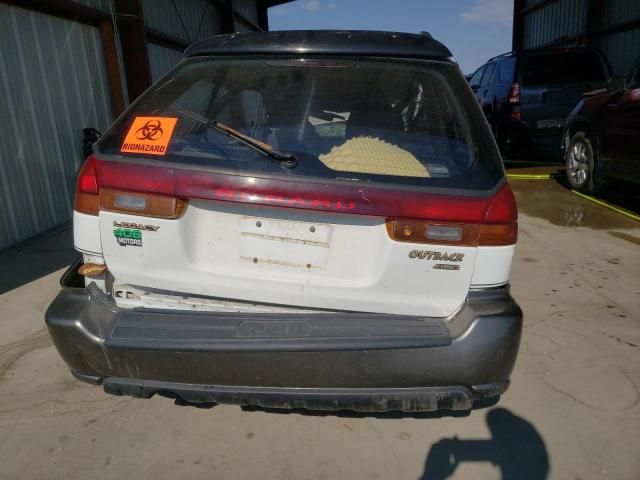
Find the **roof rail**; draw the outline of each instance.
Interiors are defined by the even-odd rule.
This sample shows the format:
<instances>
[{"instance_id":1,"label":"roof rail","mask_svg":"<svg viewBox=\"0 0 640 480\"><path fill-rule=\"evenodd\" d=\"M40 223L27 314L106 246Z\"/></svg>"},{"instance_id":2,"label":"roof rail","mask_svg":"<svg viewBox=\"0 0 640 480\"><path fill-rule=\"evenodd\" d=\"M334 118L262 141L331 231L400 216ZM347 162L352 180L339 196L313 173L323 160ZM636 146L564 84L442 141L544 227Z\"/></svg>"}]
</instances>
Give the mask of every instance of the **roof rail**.
<instances>
[{"instance_id":1,"label":"roof rail","mask_svg":"<svg viewBox=\"0 0 640 480\"><path fill-rule=\"evenodd\" d=\"M487 60L487 62L506 57L513 55L516 52L512 51L511 51L492 57Z\"/></svg>"}]
</instances>

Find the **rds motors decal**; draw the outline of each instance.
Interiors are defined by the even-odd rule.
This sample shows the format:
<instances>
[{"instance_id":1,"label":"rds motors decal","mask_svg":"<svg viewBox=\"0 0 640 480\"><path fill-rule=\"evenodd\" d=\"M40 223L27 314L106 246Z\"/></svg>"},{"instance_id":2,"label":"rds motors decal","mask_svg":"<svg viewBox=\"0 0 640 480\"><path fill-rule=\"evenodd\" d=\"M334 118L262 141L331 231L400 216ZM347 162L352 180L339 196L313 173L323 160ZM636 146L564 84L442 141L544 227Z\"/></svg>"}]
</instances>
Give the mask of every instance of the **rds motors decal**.
<instances>
[{"instance_id":1,"label":"rds motors decal","mask_svg":"<svg viewBox=\"0 0 640 480\"><path fill-rule=\"evenodd\" d=\"M119 246L134 246L141 247L143 244L143 231L147 231L154 232L158 230L160 226L138 224L134 223L113 221L113 226L114 228L113 233Z\"/></svg>"}]
</instances>

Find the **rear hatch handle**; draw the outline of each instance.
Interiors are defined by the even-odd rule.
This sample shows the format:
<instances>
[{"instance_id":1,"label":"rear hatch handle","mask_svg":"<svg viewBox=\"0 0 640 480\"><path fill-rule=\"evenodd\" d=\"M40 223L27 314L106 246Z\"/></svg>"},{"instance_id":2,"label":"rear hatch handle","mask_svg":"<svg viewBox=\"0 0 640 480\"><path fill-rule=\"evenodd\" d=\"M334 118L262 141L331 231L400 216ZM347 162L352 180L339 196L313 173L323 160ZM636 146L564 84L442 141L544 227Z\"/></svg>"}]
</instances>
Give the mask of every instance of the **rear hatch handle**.
<instances>
[{"instance_id":1,"label":"rear hatch handle","mask_svg":"<svg viewBox=\"0 0 640 480\"><path fill-rule=\"evenodd\" d=\"M206 126L215 131L225 135L242 144L260 153L278 161L285 167L290 169L297 166L297 160L292 154L275 151L271 145L270 145L248 136L220 122L208 119L194 111L183 109L177 109L177 113L196 122Z\"/></svg>"}]
</instances>

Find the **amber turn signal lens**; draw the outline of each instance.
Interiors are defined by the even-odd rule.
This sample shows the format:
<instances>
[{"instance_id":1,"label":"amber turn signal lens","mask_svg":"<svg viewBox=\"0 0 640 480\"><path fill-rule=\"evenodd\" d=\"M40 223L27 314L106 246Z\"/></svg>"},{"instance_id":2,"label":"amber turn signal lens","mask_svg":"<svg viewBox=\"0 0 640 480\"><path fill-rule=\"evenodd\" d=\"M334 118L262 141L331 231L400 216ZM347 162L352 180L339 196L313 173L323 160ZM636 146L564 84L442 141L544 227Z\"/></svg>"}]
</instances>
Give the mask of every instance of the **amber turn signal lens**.
<instances>
[{"instance_id":1,"label":"amber turn signal lens","mask_svg":"<svg viewBox=\"0 0 640 480\"><path fill-rule=\"evenodd\" d=\"M76 191L74 202L74 210L81 213L89 215L98 215L100 208L100 202L99 195L95 194Z\"/></svg>"},{"instance_id":2,"label":"amber turn signal lens","mask_svg":"<svg viewBox=\"0 0 640 480\"><path fill-rule=\"evenodd\" d=\"M386 224L387 231L391 239L402 242L433 244L472 245L476 245L478 227L474 224L466 225L456 224L438 223L425 221L404 219L387 219Z\"/></svg>"},{"instance_id":3,"label":"amber turn signal lens","mask_svg":"<svg viewBox=\"0 0 640 480\"><path fill-rule=\"evenodd\" d=\"M134 215L168 219L178 219L186 212L187 202L183 200L163 195L143 193L128 192L104 188L100 188L100 209L113 212L129 213Z\"/></svg>"},{"instance_id":4,"label":"amber turn signal lens","mask_svg":"<svg viewBox=\"0 0 640 480\"><path fill-rule=\"evenodd\" d=\"M478 242L479 246L499 246L514 245L517 240L518 227L517 222L514 222L509 224L496 225L486 224L481 226Z\"/></svg>"}]
</instances>

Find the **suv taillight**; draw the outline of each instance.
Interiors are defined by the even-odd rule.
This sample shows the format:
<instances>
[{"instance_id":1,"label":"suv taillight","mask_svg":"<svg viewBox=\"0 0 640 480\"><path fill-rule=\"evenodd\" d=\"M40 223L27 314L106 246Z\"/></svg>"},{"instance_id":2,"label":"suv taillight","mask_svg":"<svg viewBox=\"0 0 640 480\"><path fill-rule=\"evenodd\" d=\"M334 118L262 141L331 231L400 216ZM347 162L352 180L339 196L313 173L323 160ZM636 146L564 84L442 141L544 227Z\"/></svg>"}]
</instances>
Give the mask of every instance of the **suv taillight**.
<instances>
[{"instance_id":1,"label":"suv taillight","mask_svg":"<svg viewBox=\"0 0 640 480\"><path fill-rule=\"evenodd\" d=\"M514 105L519 105L520 103L520 85L518 82L514 82L511 87L510 89L507 97L509 104Z\"/></svg>"}]
</instances>

